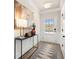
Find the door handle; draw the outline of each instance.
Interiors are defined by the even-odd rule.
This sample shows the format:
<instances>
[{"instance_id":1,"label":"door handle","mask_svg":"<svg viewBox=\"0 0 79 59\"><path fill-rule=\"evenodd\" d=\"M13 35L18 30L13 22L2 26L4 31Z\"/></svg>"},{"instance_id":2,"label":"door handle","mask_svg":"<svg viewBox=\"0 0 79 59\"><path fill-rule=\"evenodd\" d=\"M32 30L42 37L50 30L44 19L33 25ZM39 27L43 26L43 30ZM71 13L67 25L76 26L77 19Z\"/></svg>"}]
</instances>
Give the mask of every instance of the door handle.
<instances>
[{"instance_id":1,"label":"door handle","mask_svg":"<svg viewBox=\"0 0 79 59\"><path fill-rule=\"evenodd\" d=\"M65 38L65 35L61 36L64 38Z\"/></svg>"}]
</instances>

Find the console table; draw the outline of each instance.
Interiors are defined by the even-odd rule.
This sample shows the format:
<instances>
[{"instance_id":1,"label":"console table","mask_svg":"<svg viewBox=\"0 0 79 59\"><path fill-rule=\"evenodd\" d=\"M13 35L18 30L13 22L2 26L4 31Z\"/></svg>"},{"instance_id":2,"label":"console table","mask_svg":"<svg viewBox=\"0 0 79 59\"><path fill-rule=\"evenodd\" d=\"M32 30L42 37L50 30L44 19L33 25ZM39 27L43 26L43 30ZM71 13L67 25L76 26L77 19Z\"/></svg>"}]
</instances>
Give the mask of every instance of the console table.
<instances>
[{"instance_id":1,"label":"console table","mask_svg":"<svg viewBox=\"0 0 79 59\"><path fill-rule=\"evenodd\" d=\"M34 49L35 48L39 48L37 47L39 46L38 43L38 35L36 33L35 35L28 37L16 37L15 40L14 45L15 43L14 48L15 46L14 53L14 59L16 59L16 40L20 40L21 44L20 47L21 45L21 59L22 59L22 50L23 50L22 46L23 42L21 41L26 40L29 38L32 39ZM34 45L34 37L37 36L37 43L36 47ZM30 42L29 41L29 43L30 43Z\"/></svg>"}]
</instances>

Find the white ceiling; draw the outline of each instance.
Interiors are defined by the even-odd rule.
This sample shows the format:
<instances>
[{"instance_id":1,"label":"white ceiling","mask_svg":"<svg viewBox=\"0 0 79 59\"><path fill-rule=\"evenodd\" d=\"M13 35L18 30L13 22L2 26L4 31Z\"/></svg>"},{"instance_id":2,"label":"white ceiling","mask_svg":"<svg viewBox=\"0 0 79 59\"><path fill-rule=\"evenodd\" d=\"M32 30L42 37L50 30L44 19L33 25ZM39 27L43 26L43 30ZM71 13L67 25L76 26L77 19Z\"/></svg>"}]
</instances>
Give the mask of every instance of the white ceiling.
<instances>
[{"instance_id":1,"label":"white ceiling","mask_svg":"<svg viewBox=\"0 0 79 59\"><path fill-rule=\"evenodd\" d=\"M52 7L50 8L59 8L60 6L60 0L31 0L36 6L39 10L45 10L44 5L46 3L52 3Z\"/></svg>"}]
</instances>

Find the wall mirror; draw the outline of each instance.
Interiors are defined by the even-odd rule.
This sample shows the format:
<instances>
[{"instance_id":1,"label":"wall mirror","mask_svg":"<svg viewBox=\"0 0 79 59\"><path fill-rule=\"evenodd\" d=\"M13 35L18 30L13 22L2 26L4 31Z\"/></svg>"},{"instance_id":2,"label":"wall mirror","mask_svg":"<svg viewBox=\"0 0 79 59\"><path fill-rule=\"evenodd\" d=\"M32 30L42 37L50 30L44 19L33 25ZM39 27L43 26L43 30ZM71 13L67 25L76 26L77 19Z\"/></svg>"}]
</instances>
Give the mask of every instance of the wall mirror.
<instances>
[{"instance_id":1,"label":"wall mirror","mask_svg":"<svg viewBox=\"0 0 79 59\"><path fill-rule=\"evenodd\" d=\"M14 30L16 35L14 36L21 36L22 34L22 36L27 32L31 31L32 27L31 27L33 19L33 12L31 11L26 7L22 4L17 1L14 1Z\"/></svg>"},{"instance_id":2,"label":"wall mirror","mask_svg":"<svg viewBox=\"0 0 79 59\"><path fill-rule=\"evenodd\" d=\"M16 29L22 27L26 28L30 26L33 19L32 15L33 17L33 14L30 10L20 3L16 1L14 3L14 28Z\"/></svg>"}]
</instances>

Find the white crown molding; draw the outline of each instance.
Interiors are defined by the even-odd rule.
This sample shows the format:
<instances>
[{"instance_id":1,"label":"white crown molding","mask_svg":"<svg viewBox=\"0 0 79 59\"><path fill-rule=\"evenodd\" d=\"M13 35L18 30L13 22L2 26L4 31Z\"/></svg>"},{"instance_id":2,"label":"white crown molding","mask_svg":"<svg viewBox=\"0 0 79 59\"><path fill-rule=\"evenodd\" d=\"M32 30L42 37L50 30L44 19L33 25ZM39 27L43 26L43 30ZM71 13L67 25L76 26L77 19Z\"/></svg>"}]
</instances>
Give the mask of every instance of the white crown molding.
<instances>
[{"instance_id":1,"label":"white crown molding","mask_svg":"<svg viewBox=\"0 0 79 59\"><path fill-rule=\"evenodd\" d=\"M40 10L40 14L45 13L54 12L61 11L61 9L60 8L57 8L53 9L49 9L41 11Z\"/></svg>"}]
</instances>

